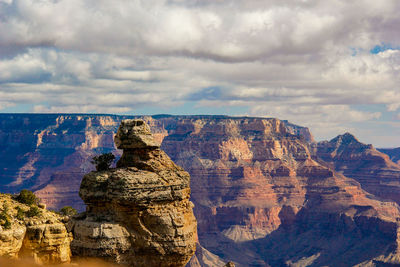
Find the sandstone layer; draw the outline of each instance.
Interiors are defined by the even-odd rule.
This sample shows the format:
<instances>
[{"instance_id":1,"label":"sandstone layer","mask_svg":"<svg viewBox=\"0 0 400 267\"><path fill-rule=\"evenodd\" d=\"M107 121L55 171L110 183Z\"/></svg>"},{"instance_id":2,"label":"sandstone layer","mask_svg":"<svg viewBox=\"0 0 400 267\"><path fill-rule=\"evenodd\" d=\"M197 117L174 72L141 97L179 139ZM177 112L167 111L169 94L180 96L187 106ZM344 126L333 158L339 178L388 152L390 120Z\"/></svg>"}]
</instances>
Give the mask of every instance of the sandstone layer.
<instances>
[{"instance_id":1,"label":"sandstone layer","mask_svg":"<svg viewBox=\"0 0 400 267\"><path fill-rule=\"evenodd\" d=\"M400 165L393 163L387 155L377 150L371 145L363 144L359 140L349 133L338 136L330 141L325 141L314 145L314 153L332 168L346 176L353 178L359 182L363 189L384 200L394 201L400 204Z\"/></svg>"},{"instance_id":2,"label":"sandstone layer","mask_svg":"<svg viewBox=\"0 0 400 267\"><path fill-rule=\"evenodd\" d=\"M221 267L225 266L225 264L220 257L212 253L203 247L202 247L200 243L196 243L196 251L195 253L186 266L187 267L209 267L207 266L213 267L211 266Z\"/></svg>"},{"instance_id":3,"label":"sandstone layer","mask_svg":"<svg viewBox=\"0 0 400 267\"><path fill-rule=\"evenodd\" d=\"M400 147L396 148L380 149L377 150L388 155L392 161L400 165Z\"/></svg>"},{"instance_id":4,"label":"sandstone layer","mask_svg":"<svg viewBox=\"0 0 400 267\"><path fill-rule=\"evenodd\" d=\"M172 159L191 174L192 201L195 205L194 211L198 222L199 242L206 252L202 254L204 266L210 265L207 260L211 258L225 262L233 260L237 266L350 266L360 264L371 266L387 263L398 264L398 228L399 208L395 202L399 194L396 165L373 148L343 137L332 141L312 145L313 139L308 129L275 119L249 118L232 118L221 116L165 116L144 117L154 134L154 138ZM81 176L92 168L89 158L95 154L112 151L116 155L120 154L112 142L118 123L126 117L90 115L30 115L0 115L0 144L5 152L16 157L16 162L0 162L0 169L5 170L3 188L7 190L14 190L22 185L31 185L50 206L57 207L66 203L79 207L77 198L70 199L71 194L78 192ZM127 153L120 162L137 162L127 167L153 172L158 162L153 158L165 158L166 154L153 150L142 149L140 153ZM89 240L96 240L97 236L108 235L115 224L102 226L101 216L90 215L84 220L100 224ZM125 226L115 231L117 235L109 238L116 244L125 238ZM88 176L96 180L102 181L101 175L95 173ZM117 171L111 170L106 177L119 177ZM57 161L49 165L51 153L56 154ZM114 204L107 210L117 210L121 208L119 204ZM113 188L117 186L109 182L103 188ZM134 176L136 169L130 169L129 175ZM50 118L47 123L42 123L45 118Z\"/></svg>"},{"instance_id":5,"label":"sandstone layer","mask_svg":"<svg viewBox=\"0 0 400 267\"><path fill-rule=\"evenodd\" d=\"M1 212L2 220L7 220L12 224L0 226L0 256L13 259L22 258L26 258L33 259L35 263L42 264L58 264L70 262L70 245L71 237L68 233L61 217L54 213L41 208L38 215L30 217L27 215L18 215L18 208L25 214L29 211L29 207L13 200L10 195L0 194Z\"/></svg>"},{"instance_id":6,"label":"sandstone layer","mask_svg":"<svg viewBox=\"0 0 400 267\"><path fill-rule=\"evenodd\" d=\"M133 116L100 115L36 114L0 114L0 170L0 192L16 193L23 189L33 190L49 208L59 209L67 205L72 205L80 210L84 210L84 205L78 194L81 178L85 174L94 169L89 160L95 155L112 151L117 156L121 155L120 151L116 149L113 139L121 120L125 119L138 118ZM213 120L221 120L227 118L226 116L178 116L161 115L150 117L143 117L150 127L156 142L161 143L165 137L175 130L180 121L189 118L194 118L200 121ZM304 138L308 141L312 141L312 136L307 128L288 123L291 132L300 138Z\"/></svg>"},{"instance_id":7,"label":"sandstone layer","mask_svg":"<svg viewBox=\"0 0 400 267\"><path fill-rule=\"evenodd\" d=\"M190 177L188 173L178 166L161 150L151 134L150 130L143 120L124 120L121 125L114 140L118 148L123 149L123 155L117 164L117 168L106 171L96 171L85 175L82 181L79 194L87 206L87 210L82 218L73 220L69 223L70 231L75 235L71 246L73 254L78 257L98 257L113 262L130 266L184 266L195 252L197 235L196 220L192 212L193 204L189 201L190 193Z\"/></svg>"},{"instance_id":8,"label":"sandstone layer","mask_svg":"<svg viewBox=\"0 0 400 267\"><path fill-rule=\"evenodd\" d=\"M202 245L213 253L223 256L223 260L233 260L239 266L296 266L342 264L354 265L388 253L396 253L399 209L395 203L374 200L373 196L362 190L359 183L340 174L314 158L305 139L297 137L284 122L274 119L263 120L249 119L240 119L204 120L188 119L180 122L172 133L164 138L162 147L174 160L192 175L192 197L196 206L195 213L198 222L199 240ZM377 245L371 246L376 241Z\"/></svg>"}]
</instances>

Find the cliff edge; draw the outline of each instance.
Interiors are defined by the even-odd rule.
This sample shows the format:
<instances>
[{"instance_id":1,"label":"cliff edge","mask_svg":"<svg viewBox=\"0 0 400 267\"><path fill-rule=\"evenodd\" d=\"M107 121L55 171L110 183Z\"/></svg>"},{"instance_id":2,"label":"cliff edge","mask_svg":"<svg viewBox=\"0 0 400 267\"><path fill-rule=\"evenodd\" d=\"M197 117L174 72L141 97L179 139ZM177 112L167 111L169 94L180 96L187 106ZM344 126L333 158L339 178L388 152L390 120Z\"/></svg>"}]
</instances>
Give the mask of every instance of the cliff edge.
<instances>
[{"instance_id":1,"label":"cliff edge","mask_svg":"<svg viewBox=\"0 0 400 267\"><path fill-rule=\"evenodd\" d=\"M58 264L69 263L71 254L70 247L71 236L69 235L63 222L61 216L53 212L47 211L44 207L40 208L34 205L31 206L15 201L10 194L0 194L0 257L11 259L31 259L38 264Z\"/></svg>"},{"instance_id":2,"label":"cliff edge","mask_svg":"<svg viewBox=\"0 0 400 267\"><path fill-rule=\"evenodd\" d=\"M133 266L185 266L195 252L197 235L197 223L192 211L193 205L190 201L190 177L188 173L178 166L159 148L160 144L156 142L151 133L148 125L142 120L123 120L115 137L116 148L123 149L123 155L117 164L117 168L104 171L94 171L84 176L80 188L79 195L87 206L87 212L79 219L71 220L68 226L74 237L71 247L73 255L79 257L99 257L111 262Z\"/></svg>"}]
</instances>

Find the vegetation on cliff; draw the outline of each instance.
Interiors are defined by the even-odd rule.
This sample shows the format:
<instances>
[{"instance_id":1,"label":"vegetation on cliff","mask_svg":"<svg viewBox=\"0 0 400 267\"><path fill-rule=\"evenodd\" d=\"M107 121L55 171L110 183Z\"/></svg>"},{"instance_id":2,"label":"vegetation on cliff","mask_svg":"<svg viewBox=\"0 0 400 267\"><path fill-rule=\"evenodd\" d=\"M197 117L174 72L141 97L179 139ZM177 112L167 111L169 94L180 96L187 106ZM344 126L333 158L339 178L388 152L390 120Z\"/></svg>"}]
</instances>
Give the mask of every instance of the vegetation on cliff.
<instances>
[{"instance_id":1,"label":"vegetation on cliff","mask_svg":"<svg viewBox=\"0 0 400 267\"><path fill-rule=\"evenodd\" d=\"M74 208L70 206L64 206L64 207L60 209L59 213L62 215L67 216L73 216L77 214L77 210Z\"/></svg>"},{"instance_id":2,"label":"vegetation on cliff","mask_svg":"<svg viewBox=\"0 0 400 267\"><path fill-rule=\"evenodd\" d=\"M39 201L35 194L33 192L26 189L24 189L20 191L19 195L15 198L18 202L28 205L37 205Z\"/></svg>"},{"instance_id":3,"label":"vegetation on cliff","mask_svg":"<svg viewBox=\"0 0 400 267\"><path fill-rule=\"evenodd\" d=\"M220 116L158 116L146 118L163 150L178 164L191 174L191 198L195 205L195 211L199 224L199 240L204 249L210 251L224 259L246 264L297 264L313 261L315 265L349 262L375 261L390 262L379 256L394 253L392 264L397 259L397 228L398 206L391 201L400 202L399 172L390 160L370 146L362 144L348 134L328 142L314 143L307 128L298 127L277 119L247 118L231 118ZM18 115L16 119L3 119L1 144L7 149L0 153L13 159L0 163L2 185L15 181L22 175L22 186L31 185L41 189L36 192L50 207L57 209L67 205L84 209L77 194L82 176L91 169L90 156L106 151L119 156L122 152L116 149L113 140L118 124L123 117L90 115L80 116L68 116L54 115L51 120L39 115L32 116ZM107 181L119 177L120 173L111 175L105 180L98 171L86 188L105 194L128 188L125 179ZM126 153L120 164L135 162L135 169L151 171L160 153ZM103 214L92 216L93 223L99 223L108 218L105 213L114 207L104 208ZM57 126L49 123L57 119ZM24 123L25 127L15 129ZM90 208L96 209L95 202ZM204 260L209 256L203 253Z\"/></svg>"},{"instance_id":4,"label":"vegetation on cliff","mask_svg":"<svg viewBox=\"0 0 400 267\"><path fill-rule=\"evenodd\" d=\"M159 148L160 144L155 141L148 126L141 120L127 120L122 122L115 138L115 143L119 149L123 149L123 155L117 164L118 168L106 170L101 168L87 174L83 178L80 189L79 194L87 206L87 212L79 218L74 218L68 223L68 227L74 235L74 239L71 244L72 254L77 257L97 257L120 264L137 267L153 266L180 267L185 266L195 252L197 232L196 228L197 224L192 210L193 205L190 201L190 177L188 173L178 166ZM110 162L112 157L98 157L99 162Z\"/></svg>"},{"instance_id":5,"label":"vegetation on cliff","mask_svg":"<svg viewBox=\"0 0 400 267\"><path fill-rule=\"evenodd\" d=\"M37 206L38 200L36 196L31 192L27 190L22 190L20 194L14 197L9 194L0 194L0 257L4 257L13 259L22 258L30 258L37 263L44 264L51 264L66 263L70 261L70 246L71 236L68 234L60 216L52 212L46 210L43 205ZM2 264L1 266L7 266Z\"/></svg>"},{"instance_id":6,"label":"vegetation on cliff","mask_svg":"<svg viewBox=\"0 0 400 267\"><path fill-rule=\"evenodd\" d=\"M105 154L98 155L93 157L91 163L95 165L96 171L105 171L110 169L111 165L115 159L115 156L111 153L103 153Z\"/></svg>"}]
</instances>

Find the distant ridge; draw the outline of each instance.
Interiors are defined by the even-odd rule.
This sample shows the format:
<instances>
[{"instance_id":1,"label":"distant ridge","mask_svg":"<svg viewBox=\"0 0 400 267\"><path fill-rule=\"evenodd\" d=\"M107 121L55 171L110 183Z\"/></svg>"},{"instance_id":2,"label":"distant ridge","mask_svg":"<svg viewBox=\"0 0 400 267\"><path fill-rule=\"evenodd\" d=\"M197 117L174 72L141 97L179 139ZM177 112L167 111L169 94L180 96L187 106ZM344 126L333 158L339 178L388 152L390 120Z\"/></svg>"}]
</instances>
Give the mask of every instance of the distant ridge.
<instances>
[{"instance_id":1,"label":"distant ridge","mask_svg":"<svg viewBox=\"0 0 400 267\"><path fill-rule=\"evenodd\" d=\"M352 134L345 134L328 141L315 143L308 128L273 118L232 117L221 115L187 115L177 116L165 114L150 116L140 116L76 114L0 114L0 190L11 192L27 187L35 192L49 208L57 209L69 204L83 211L83 204L78 195L78 191L83 175L94 169L89 160L95 155L111 152L118 158L122 154L114 145L114 135L121 120L125 118L143 118L149 125L155 139L162 144L161 148L179 165L189 172L192 177L190 187L195 215L198 221L199 242L203 248L225 261L234 261L239 266L288 266L306 262L315 266L332 265L337 266L389 262L400 264L397 234L400 230L396 220L400 215L399 203L400 189L399 166L391 161L388 156L359 141ZM209 266L218 266L216 260Z\"/></svg>"},{"instance_id":2,"label":"distant ridge","mask_svg":"<svg viewBox=\"0 0 400 267\"><path fill-rule=\"evenodd\" d=\"M400 147L398 148L378 148L379 151L388 155L392 161L397 162L399 165L400 163Z\"/></svg>"}]
</instances>

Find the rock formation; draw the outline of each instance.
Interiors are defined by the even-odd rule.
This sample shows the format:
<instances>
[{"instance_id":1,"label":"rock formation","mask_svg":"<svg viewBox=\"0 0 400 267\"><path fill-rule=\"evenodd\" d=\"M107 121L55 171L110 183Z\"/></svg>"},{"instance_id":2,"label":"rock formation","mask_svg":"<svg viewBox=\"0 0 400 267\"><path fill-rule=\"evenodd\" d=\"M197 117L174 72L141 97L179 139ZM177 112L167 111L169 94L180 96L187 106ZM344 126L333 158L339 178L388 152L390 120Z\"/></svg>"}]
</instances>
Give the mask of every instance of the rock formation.
<instances>
[{"instance_id":1,"label":"rock formation","mask_svg":"<svg viewBox=\"0 0 400 267\"><path fill-rule=\"evenodd\" d=\"M10 222L8 225L3 222L3 226L0 226L0 256L13 259L20 258L32 258L36 263L43 264L53 264L68 263L70 260L70 245L71 237L67 232L65 225L61 221L61 217L54 213L43 209L39 209L38 214L30 217L26 215L30 208L24 204L14 201L10 195L0 194L1 212L1 219Z\"/></svg>"},{"instance_id":2,"label":"rock formation","mask_svg":"<svg viewBox=\"0 0 400 267\"><path fill-rule=\"evenodd\" d=\"M196 261L205 266L220 266L221 262L234 261L236 266L321 266L325 265L334 266L362 264L378 265L384 263L398 264L400 257L398 253L398 226L399 206L391 201L400 195L395 164L371 146L362 144L349 135L314 145L309 144L314 140L308 129L275 119L249 118L232 118L221 116L165 116L144 117L162 149L179 165L184 167L191 175L192 200L195 205L194 211L198 222L200 249ZM50 207L55 207L69 203L77 207L77 198L70 198L78 192L81 175L92 168L88 163L94 154L112 151L117 154L112 139L120 120L127 117L103 115L0 115L0 157L8 158L9 154L16 160L0 162L0 175L3 189L14 190L21 185L33 187ZM93 185L110 192L115 188L120 188L113 179L118 180L123 169L133 177L138 172L158 173L157 169L174 168L157 160L167 157L151 143L149 148L128 148L117 169L99 173L95 172L86 176L87 184L88 214L81 221L81 231L85 232L90 224L98 226L92 235L83 237L93 243L107 235L109 241L97 244L115 244L105 255L119 249L121 256L128 249L121 245L126 239L126 231L131 231L125 222L125 215L120 215L118 223L107 221L114 216L107 213L116 210L127 210L124 200L116 200L101 210L95 207L111 197L110 193L90 194ZM84 251L95 255L98 251L87 246ZM124 193L131 187L125 185L120 191Z\"/></svg>"},{"instance_id":3,"label":"rock formation","mask_svg":"<svg viewBox=\"0 0 400 267\"><path fill-rule=\"evenodd\" d=\"M349 132L338 136L330 141L320 142L314 146L314 154L328 164L332 168L346 176L353 178L359 182L364 190L386 201L394 201L400 204L400 165L396 164L385 154L376 150L372 145L363 144Z\"/></svg>"},{"instance_id":4,"label":"rock formation","mask_svg":"<svg viewBox=\"0 0 400 267\"><path fill-rule=\"evenodd\" d=\"M383 149L379 149L377 150L388 155L392 161L400 165L400 147L396 148L391 148Z\"/></svg>"},{"instance_id":5,"label":"rock formation","mask_svg":"<svg viewBox=\"0 0 400 267\"><path fill-rule=\"evenodd\" d=\"M58 209L64 206L72 204L78 208L83 209L84 205L78 194L81 178L86 173L92 170L90 159L93 155L114 150L113 136L118 126L120 119L116 116L53 115L49 114L44 115L26 114L0 114L0 172L0 192L8 192L13 193L18 192L22 189L28 189L35 192L49 208Z\"/></svg>"},{"instance_id":6,"label":"rock formation","mask_svg":"<svg viewBox=\"0 0 400 267\"><path fill-rule=\"evenodd\" d=\"M186 266L187 267L212 267L214 266L219 267L223 267L225 264L225 262L221 260L221 258L214 254L209 251L203 247L202 247L200 243L198 243L197 242L195 255L194 255Z\"/></svg>"},{"instance_id":7,"label":"rock formation","mask_svg":"<svg viewBox=\"0 0 400 267\"><path fill-rule=\"evenodd\" d=\"M0 160L0 192L16 193L25 188L34 191L49 208L58 209L69 204L80 210L84 210L85 206L78 194L82 176L94 169L89 160L95 155L112 151L116 155L121 155L114 145L113 138L122 119L138 118L133 116L100 115L36 114L0 114ZM152 130L154 139L161 144L163 139L175 130L182 120L191 119L199 121L217 121L226 119L226 116L178 116L161 115L150 117L143 117ZM308 141L312 141L312 136L307 128L287 123L289 132ZM236 118L240 120L245 118Z\"/></svg>"},{"instance_id":8,"label":"rock formation","mask_svg":"<svg viewBox=\"0 0 400 267\"><path fill-rule=\"evenodd\" d=\"M80 189L79 194L87 206L87 211L82 218L71 221L69 227L75 237L71 245L73 255L79 257L99 257L114 262L131 266L185 266L195 251L197 234L196 221L192 211L193 205L189 200L190 192L190 177L188 173L178 166L159 148L160 144L155 141L148 127L143 120L122 120L115 139L115 143L119 149L123 149L123 155L117 164L117 168L104 171L92 172L84 176Z\"/></svg>"},{"instance_id":9,"label":"rock formation","mask_svg":"<svg viewBox=\"0 0 400 267\"><path fill-rule=\"evenodd\" d=\"M314 160L308 143L291 132L284 123L276 119L249 119L200 120L192 119L182 120L171 134L164 138L162 148L180 165L191 173L192 181L192 196L196 207L195 212L198 223L200 244L215 254L223 256L223 260L232 260L239 266L263 266L267 264L274 266L296 265L301 266L302 262L319 266L332 264L336 266L346 262L350 265L372 260L375 256L396 253L397 243L397 224L396 219L400 214L397 204L377 201L374 197L362 190L359 183L338 173L318 161ZM370 246L374 241L381 245Z\"/></svg>"}]
</instances>

